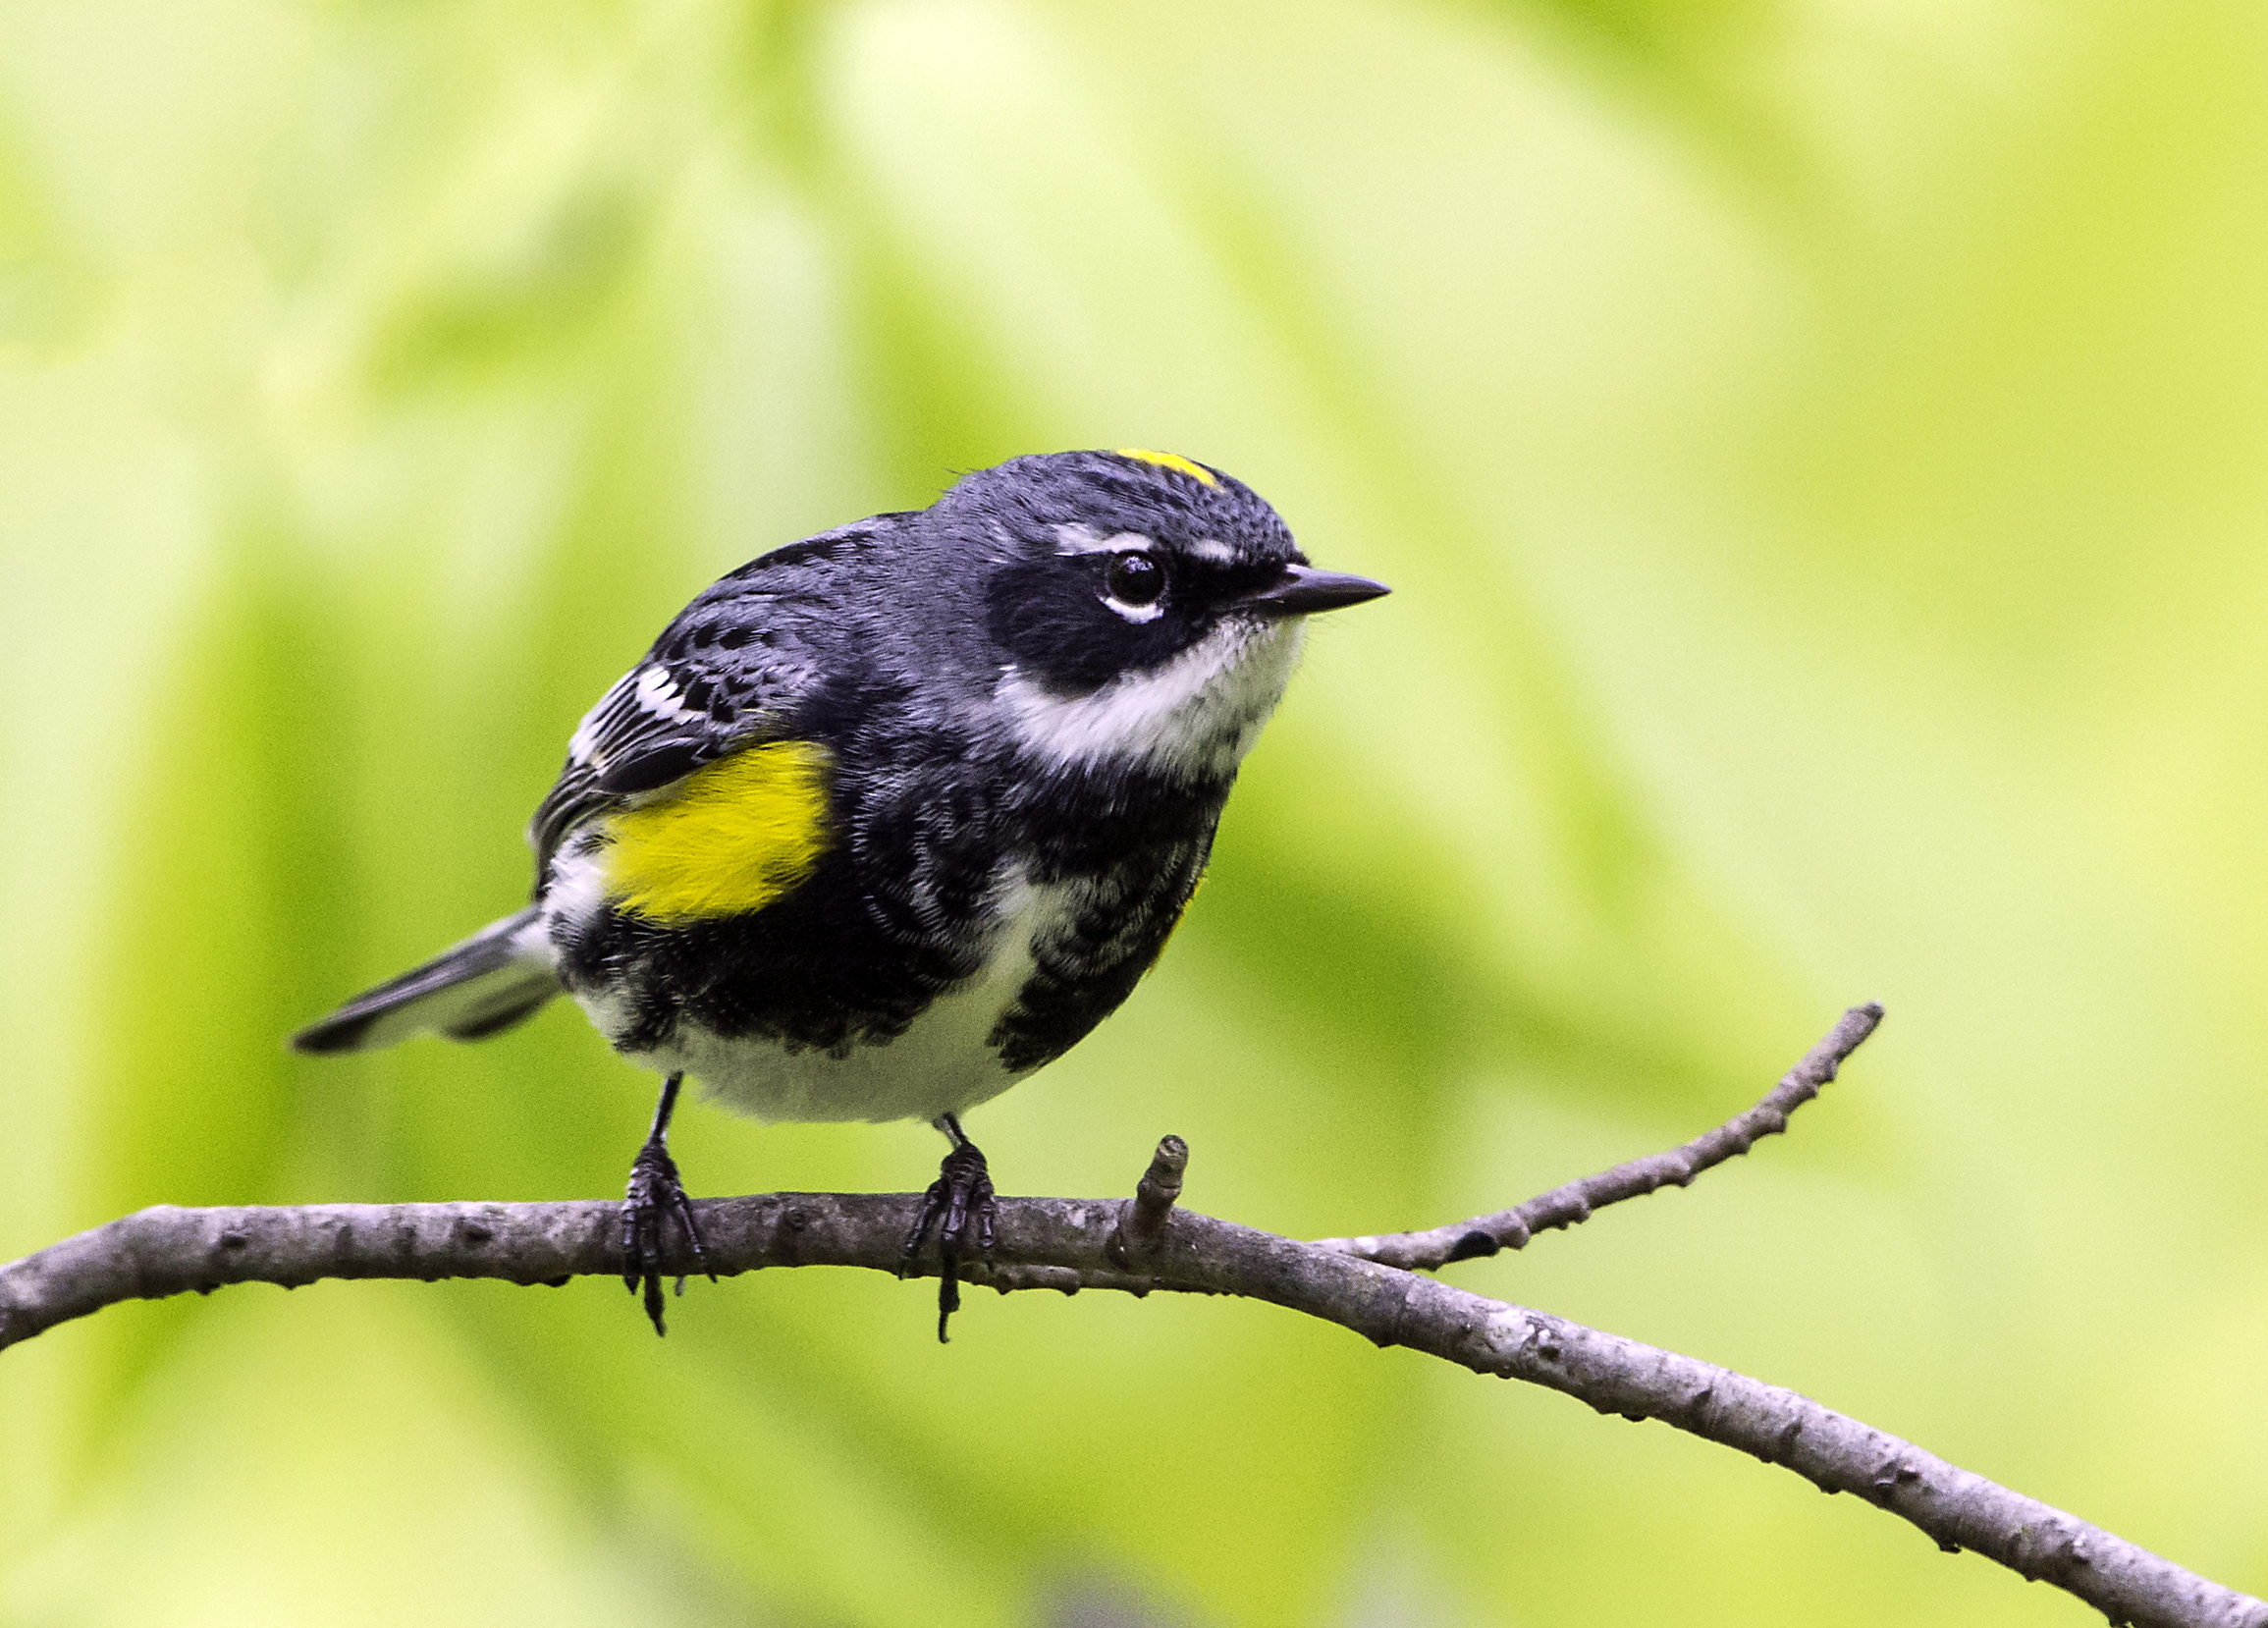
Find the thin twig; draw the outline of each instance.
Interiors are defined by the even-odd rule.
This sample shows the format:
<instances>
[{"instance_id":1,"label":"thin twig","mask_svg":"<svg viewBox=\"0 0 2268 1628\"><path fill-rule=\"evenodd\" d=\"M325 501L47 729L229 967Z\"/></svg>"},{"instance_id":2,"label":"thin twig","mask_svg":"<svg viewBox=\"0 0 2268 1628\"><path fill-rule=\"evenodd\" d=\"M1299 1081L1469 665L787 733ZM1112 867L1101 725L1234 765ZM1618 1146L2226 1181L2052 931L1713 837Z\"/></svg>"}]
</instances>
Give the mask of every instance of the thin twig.
<instances>
[{"instance_id":1,"label":"thin twig","mask_svg":"<svg viewBox=\"0 0 2268 1628\"><path fill-rule=\"evenodd\" d=\"M1884 1016L1881 1004L1870 1003L1848 1009L1830 1032L1755 1106L1682 1147L1635 1159L1556 1188L1513 1208L1422 1231L1319 1240L1317 1246L1410 1271L1432 1271L1450 1263L1523 1248L1536 1233L1580 1223L1607 1205L1650 1193L1665 1185L1687 1186L1701 1172L1748 1152L1759 1138L1785 1131L1789 1115L1834 1079L1841 1064L1871 1034Z\"/></svg>"},{"instance_id":2,"label":"thin twig","mask_svg":"<svg viewBox=\"0 0 2268 1628\"><path fill-rule=\"evenodd\" d=\"M1489 1375L1525 1380L1573 1395L1602 1413L1655 1420L1790 1469L1828 1492L1850 1492L1907 1520L1947 1549L1970 1548L2082 1599L2116 1622L2166 1628L2268 1628L2268 1603L2219 1586L2094 1526L1997 1485L1780 1386L1323 1246L1260 1232L1174 1207L1159 1166L1175 1164L1161 1146L1150 1201L1002 1199L994 1261L968 1269L973 1282L996 1287L1202 1292L1258 1298L1340 1325L1381 1345L1404 1345ZM0 1348L108 1305L254 1280L296 1286L328 1277L492 1277L525 1284L620 1275L618 1205L569 1203L144 1210L0 1268ZM896 1275L918 1195L776 1194L697 1203L710 1265L726 1275L766 1268L838 1265ZM1110 1264L1110 1245L1137 1217L1144 1239L1131 1267ZM694 1270L674 1233L665 1249L665 1275ZM1848 1044L1798 1097L1814 1091Z\"/></svg>"},{"instance_id":3,"label":"thin twig","mask_svg":"<svg viewBox=\"0 0 2268 1628\"><path fill-rule=\"evenodd\" d=\"M1189 1151L1181 1137L1169 1135L1161 1139L1133 1198L1125 1203L1119 1224L1105 1247L1109 1262L1124 1269L1154 1253L1162 1239L1165 1221L1182 1191Z\"/></svg>"}]
</instances>

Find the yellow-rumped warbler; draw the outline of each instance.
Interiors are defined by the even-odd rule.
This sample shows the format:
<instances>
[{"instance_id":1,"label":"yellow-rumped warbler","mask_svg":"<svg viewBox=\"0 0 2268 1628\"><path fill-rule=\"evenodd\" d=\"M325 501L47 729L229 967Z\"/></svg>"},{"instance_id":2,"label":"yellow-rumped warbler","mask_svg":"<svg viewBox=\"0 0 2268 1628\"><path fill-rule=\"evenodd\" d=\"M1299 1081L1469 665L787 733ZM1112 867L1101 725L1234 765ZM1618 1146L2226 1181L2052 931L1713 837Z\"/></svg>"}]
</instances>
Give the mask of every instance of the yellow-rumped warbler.
<instances>
[{"instance_id":1,"label":"yellow-rumped warbler","mask_svg":"<svg viewBox=\"0 0 2268 1628\"><path fill-rule=\"evenodd\" d=\"M994 1199L985 1162L956 1117L1065 1052L1121 1003L1160 952L1198 880L1239 764L1280 697L1300 650L1302 618L1385 594L1381 583L1311 569L1273 509L1235 479L1176 455L1128 450L1026 457L964 477L926 511L878 516L770 552L703 591L582 721L527 834L537 859L532 903L294 1036L303 1053L366 1051L426 1031L470 1041L515 1024L565 989L625 1058L666 1076L650 1135L634 1160L623 1219L624 1274L661 1330L660 1229L675 1215L698 1260L700 1237L665 1139L682 1077L691 1073L727 1106L773 1120L930 1119L952 1143L905 1252L940 1231L942 1339L963 1252L990 1244Z\"/></svg>"}]
</instances>

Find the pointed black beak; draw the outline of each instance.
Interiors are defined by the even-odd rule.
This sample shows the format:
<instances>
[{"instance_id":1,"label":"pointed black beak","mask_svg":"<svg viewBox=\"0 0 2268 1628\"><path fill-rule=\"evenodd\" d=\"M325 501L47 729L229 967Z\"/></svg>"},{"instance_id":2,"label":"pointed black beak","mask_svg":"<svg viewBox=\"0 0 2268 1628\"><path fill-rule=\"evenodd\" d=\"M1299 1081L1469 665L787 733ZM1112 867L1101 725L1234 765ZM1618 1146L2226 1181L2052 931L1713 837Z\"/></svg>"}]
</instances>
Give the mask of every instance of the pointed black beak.
<instances>
[{"instance_id":1,"label":"pointed black beak","mask_svg":"<svg viewBox=\"0 0 2268 1628\"><path fill-rule=\"evenodd\" d=\"M1242 605L1265 616L1279 617L1314 614L1359 604L1388 594L1388 586L1363 576L1325 571L1301 565L1285 566L1283 575L1274 582L1244 597Z\"/></svg>"}]
</instances>

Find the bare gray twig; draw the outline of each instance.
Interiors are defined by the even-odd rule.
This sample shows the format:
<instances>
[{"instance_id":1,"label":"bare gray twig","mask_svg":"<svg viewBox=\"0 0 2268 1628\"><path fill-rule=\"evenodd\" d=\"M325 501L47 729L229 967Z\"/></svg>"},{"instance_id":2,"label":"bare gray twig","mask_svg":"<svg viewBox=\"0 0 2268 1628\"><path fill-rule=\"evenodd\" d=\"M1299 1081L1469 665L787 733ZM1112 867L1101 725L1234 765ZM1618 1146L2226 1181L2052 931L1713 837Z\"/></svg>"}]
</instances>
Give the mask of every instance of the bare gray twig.
<instances>
[{"instance_id":1,"label":"bare gray twig","mask_svg":"<svg viewBox=\"0 0 2268 1628\"><path fill-rule=\"evenodd\" d=\"M1664 1185L1686 1186L1701 1172L1749 1151L1759 1138L1785 1131L1789 1115L1835 1078L1841 1063L1871 1035L1883 1016L1881 1004L1870 1003L1848 1009L1830 1032L1754 1107L1682 1147L1639 1158L1556 1188L1513 1208L1423 1231L1319 1240L1317 1246L1406 1270L1431 1272L1450 1263L1523 1248L1536 1233L1575 1225L1609 1204L1650 1193Z\"/></svg>"},{"instance_id":2,"label":"bare gray twig","mask_svg":"<svg viewBox=\"0 0 2268 1628\"><path fill-rule=\"evenodd\" d=\"M1161 1140L1148 1168L1137 1185L1135 1196L1123 1207L1120 1223L1107 1244L1106 1252L1111 1264L1125 1268L1157 1251L1169 1212L1181 1193L1189 1150L1181 1137L1169 1135Z\"/></svg>"},{"instance_id":3,"label":"bare gray twig","mask_svg":"<svg viewBox=\"0 0 2268 1628\"><path fill-rule=\"evenodd\" d=\"M1573 1395L1602 1413L1656 1420L1792 1470L1828 1492L1849 1492L1906 1519L1947 1549L1968 1548L2076 1595L2117 1622L2167 1628L2268 1628L2268 1602L2228 1590L2075 1517L2003 1488L1780 1386L1324 1246L1271 1235L1176 1208L1172 1201L1187 1153L1168 1139L1136 1200L1001 1199L995 1261L968 1271L972 1282L999 1288L1165 1290L1249 1296L1335 1323L1383 1346L1404 1345L1489 1375L1523 1380ZM296 1286L327 1277L492 1277L521 1283L561 1283L577 1275L620 1275L619 1207L602 1202L144 1210L0 1268L0 1348L111 1304L254 1280ZM723 1275L781 1267L854 1266L895 1275L918 1195L777 1194L697 1202L710 1266ZM1870 1028L1879 1011L1861 1007L1789 1078L1812 1077L1787 1104L1805 1100ZM664 1271L695 1271L673 1233ZM1833 1049L1861 1013L1865 1029ZM1112 1263L1113 1243L1125 1245L1127 1266Z\"/></svg>"}]
</instances>

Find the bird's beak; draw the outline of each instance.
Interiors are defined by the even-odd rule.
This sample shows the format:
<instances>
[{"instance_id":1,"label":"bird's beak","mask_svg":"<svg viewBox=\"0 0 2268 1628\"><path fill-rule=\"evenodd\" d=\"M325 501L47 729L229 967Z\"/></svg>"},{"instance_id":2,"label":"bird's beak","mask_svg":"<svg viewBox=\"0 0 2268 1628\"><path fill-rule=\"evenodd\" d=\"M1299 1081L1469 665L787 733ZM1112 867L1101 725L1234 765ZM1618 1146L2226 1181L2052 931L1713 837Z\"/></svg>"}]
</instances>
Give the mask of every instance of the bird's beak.
<instances>
[{"instance_id":1,"label":"bird's beak","mask_svg":"<svg viewBox=\"0 0 2268 1628\"><path fill-rule=\"evenodd\" d=\"M1267 617L1282 617L1308 615L1350 606L1380 597L1391 591L1386 585L1363 576L1325 571L1301 565L1287 565L1278 580L1242 598L1241 605Z\"/></svg>"}]
</instances>

